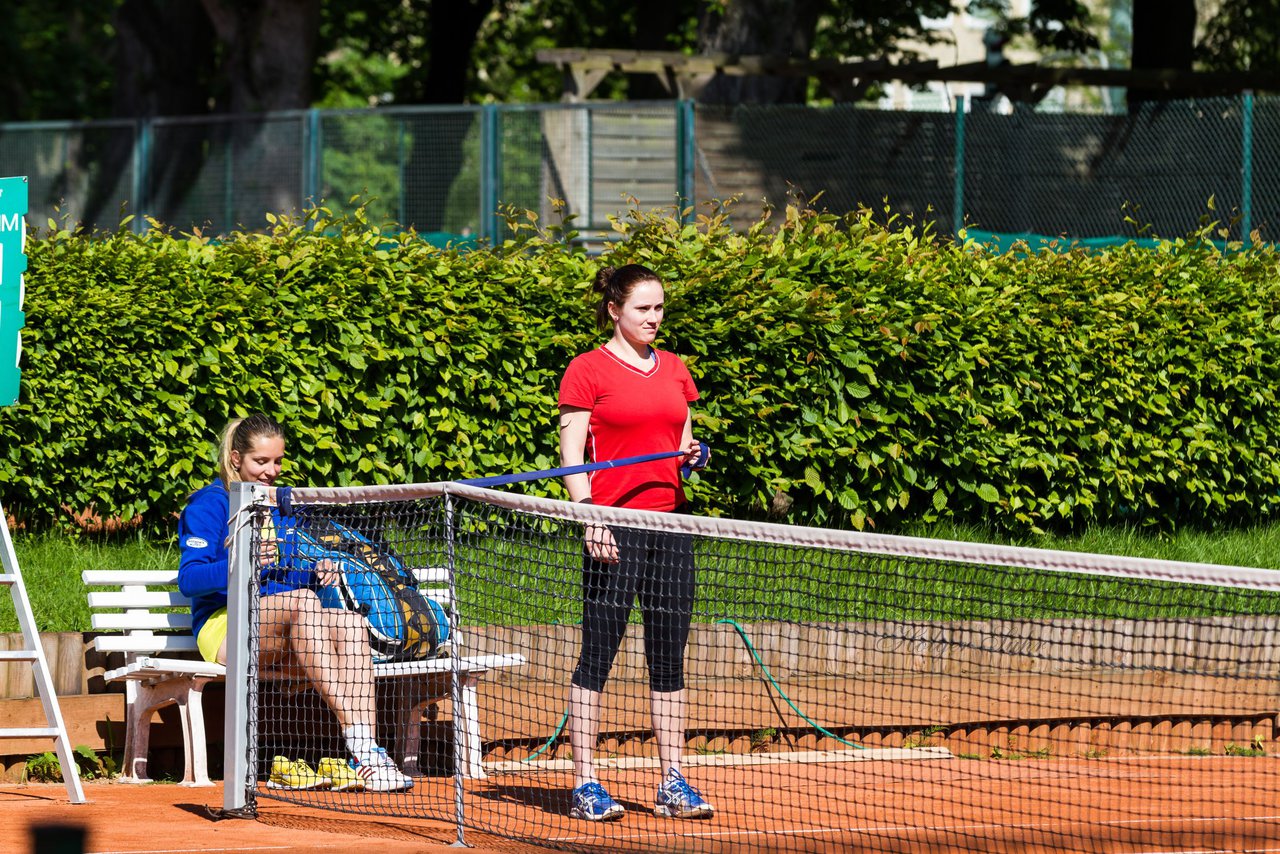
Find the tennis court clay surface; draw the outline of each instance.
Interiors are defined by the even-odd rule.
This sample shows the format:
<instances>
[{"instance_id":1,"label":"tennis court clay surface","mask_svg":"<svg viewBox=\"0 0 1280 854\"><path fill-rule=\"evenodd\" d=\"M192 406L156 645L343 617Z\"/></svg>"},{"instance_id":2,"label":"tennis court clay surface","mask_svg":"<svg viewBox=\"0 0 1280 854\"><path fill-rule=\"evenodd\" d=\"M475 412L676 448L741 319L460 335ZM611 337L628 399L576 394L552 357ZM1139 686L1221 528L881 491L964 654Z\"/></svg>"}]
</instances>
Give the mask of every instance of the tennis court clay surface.
<instances>
[{"instance_id":1,"label":"tennis court clay surface","mask_svg":"<svg viewBox=\"0 0 1280 854\"><path fill-rule=\"evenodd\" d=\"M384 854L408 854L412 852L445 852L456 838L454 825L435 821L352 815L262 800L257 820L217 818L215 814L222 804L222 787L187 788L171 784L137 784L92 782L84 784L87 803L71 805L63 784L0 785L0 853L33 852L33 830L39 826L78 826L84 829L84 852L158 853L163 852L351 852L374 851ZM519 850L509 845L485 849L483 834L467 831L476 850Z\"/></svg>"},{"instance_id":2,"label":"tennis court clay surface","mask_svg":"<svg viewBox=\"0 0 1280 854\"><path fill-rule=\"evenodd\" d=\"M653 772L610 768L603 776L612 793L629 809L623 820L597 825L566 820L568 779L557 773L499 774L466 784L469 820L499 825L511 836L545 840L549 846L584 851L754 851L1043 852L1280 852L1280 758L1179 756L1126 759L962 760L852 762L825 766L697 767L696 782L718 807L711 821L678 822L649 815ZM32 852L32 828L42 825L77 825L85 828L85 852L132 854L187 851L237 852L312 851L444 852L456 838L454 827L446 822L347 814L261 799L258 820L214 819L222 800L222 787L194 789L162 784L87 783L88 805L70 805L62 785L0 786L0 852ZM539 849L468 828L466 838L476 851L531 851ZM452 779L423 779L414 791L445 802L452 803ZM818 812L817 788L822 787L827 810Z\"/></svg>"}]
</instances>

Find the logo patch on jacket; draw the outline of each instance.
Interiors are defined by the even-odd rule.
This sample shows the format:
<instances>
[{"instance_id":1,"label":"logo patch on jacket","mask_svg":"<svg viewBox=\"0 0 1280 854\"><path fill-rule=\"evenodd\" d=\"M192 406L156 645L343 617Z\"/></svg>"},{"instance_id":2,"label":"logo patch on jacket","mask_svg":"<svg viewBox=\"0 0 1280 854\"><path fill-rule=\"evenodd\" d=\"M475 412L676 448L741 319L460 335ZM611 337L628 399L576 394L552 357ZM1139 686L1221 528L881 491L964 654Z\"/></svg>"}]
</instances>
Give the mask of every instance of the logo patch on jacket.
<instances>
[{"instance_id":1,"label":"logo patch on jacket","mask_svg":"<svg viewBox=\"0 0 1280 854\"><path fill-rule=\"evenodd\" d=\"M184 545L189 548L198 549L208 548L209 542L202 538L197 536L190 536L184 541Z\"/></svg>"}]
</instances>

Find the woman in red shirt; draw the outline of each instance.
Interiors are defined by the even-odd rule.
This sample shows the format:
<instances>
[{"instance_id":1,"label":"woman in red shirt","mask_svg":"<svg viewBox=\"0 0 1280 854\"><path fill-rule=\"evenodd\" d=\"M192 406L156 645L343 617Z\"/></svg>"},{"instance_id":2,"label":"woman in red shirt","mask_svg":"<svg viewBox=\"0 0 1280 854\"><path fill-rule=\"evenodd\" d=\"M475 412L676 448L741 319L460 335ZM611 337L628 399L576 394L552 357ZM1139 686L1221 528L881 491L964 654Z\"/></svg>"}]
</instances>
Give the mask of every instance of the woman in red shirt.
<instances>
[{"instance_id":1,"label":"woman in red shirt","mask_svg":"<svg viewBox=\"0 0 1280 854\"><path fill-rule=\"evenodd\" d=\"M562 465L581 465L588 456L596 462L685 448L685 456L565 477L566 488L574 501L654 511L687 512L679 472L682 464L698 462L702 446L693 439L689 405L699 394L685 365L676 355L652 347L663 319L665 290L655 272L633 263L617 269L604 267L595 277L598 328L614 327L611 339L601 347L574 358L561 381L559 401ZM598 821L620 817L625 811L597 781L592 758L597 739L602 693L637 595L643 615L646 658L649 666L653 724L663 776L653 808L657 815L686 818L709 817L714 809L683 777L680 764L685 741L683 658L691 621L695 587L692 542L688 535L595 525L586 529L583 571L583 642L570 690L569 731L575 769L572 817Z\"/></svg>"}]
</instances>

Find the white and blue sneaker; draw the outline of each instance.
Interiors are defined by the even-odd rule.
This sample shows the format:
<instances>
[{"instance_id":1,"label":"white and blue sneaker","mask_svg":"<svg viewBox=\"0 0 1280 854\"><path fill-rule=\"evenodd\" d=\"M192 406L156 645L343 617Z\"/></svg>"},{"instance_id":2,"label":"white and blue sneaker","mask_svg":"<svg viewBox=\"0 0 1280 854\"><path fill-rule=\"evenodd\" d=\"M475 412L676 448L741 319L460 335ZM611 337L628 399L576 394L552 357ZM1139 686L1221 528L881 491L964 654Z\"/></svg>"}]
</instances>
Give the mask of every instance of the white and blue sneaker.
<instances>
[{"instance_id":1,"label":"white and blue sneaker","mask_svg":"<svg viewBox=\"0 0 1280 854\"><path fill-rule=\"evenodd\" d=\"M367 792L395 792L406 791L412 788L414 784L413 779L403 774L383 748L377 746L363 761L351 760L352 771L359 777Z\"/></svg>"},{"instance_id":2,"label":"white and blue sneaker","mask_svg":"<svg viewBox=\"0 0 1280 854\"><path fill-rule=\"evenodd\" d=\"M599 782L590 782L573 789L570 817L592 821L601 821L619 818L624 814L625 808L611 797Z\"/></svg>"},{"instance_id":3,"label":"white and blue sneaker","mask_svg":"<svg viewBox=\"0 0 1280 854\"><path fill-rule=\"evenodd\" d=\"M657 792L654 810L655 815L661 817L688 818L710 818L715 809L702 796L699 791L688 783L681 773L673 768L668 771Z\"/></svg>"}]
</instances>

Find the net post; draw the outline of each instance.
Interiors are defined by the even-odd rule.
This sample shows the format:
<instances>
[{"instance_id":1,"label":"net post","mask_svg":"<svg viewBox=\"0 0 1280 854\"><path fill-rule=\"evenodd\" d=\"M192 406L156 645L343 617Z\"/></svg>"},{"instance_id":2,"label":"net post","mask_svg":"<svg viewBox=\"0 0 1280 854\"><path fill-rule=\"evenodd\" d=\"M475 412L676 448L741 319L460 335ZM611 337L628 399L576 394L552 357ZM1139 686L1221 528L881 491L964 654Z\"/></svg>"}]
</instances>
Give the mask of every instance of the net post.
<instances>
[{"instance_id":1,"label":"net post","mask_svg":"<svg viewBox=\"0 0 1280 854\"><path fill-rule=\"evenodd\" d=\"M454 506L452 497L446 489L443 495L444 504L446 565L448 570L448 585L450 600L454 605L449 611L450 634L454 647L451 664L453 719L455 815L457 837L450 847L470 848L464 837L465 812L463 775L464 771L464 756L460 754L460 747L468 735L465 731L463 709L463 683L460 671L461 661L461 642L459 634L456 579Z\"/></svg>"},{"instance_id":2,"label":"net post","mask_svg":"<svg viewBox=\"0 0 1280 854\"><path fill-rule=\"evenodd\" d=\"M266 500L266 488L258 484L239 482L230 485L230 497L228 567L228 610L224 740L224 782L223 807L225 811L241 810L246 806L249 775L249 654L249 621L252 615L250 595L252 538L251 507Z\"/></svg>"}]
</instances>

